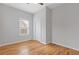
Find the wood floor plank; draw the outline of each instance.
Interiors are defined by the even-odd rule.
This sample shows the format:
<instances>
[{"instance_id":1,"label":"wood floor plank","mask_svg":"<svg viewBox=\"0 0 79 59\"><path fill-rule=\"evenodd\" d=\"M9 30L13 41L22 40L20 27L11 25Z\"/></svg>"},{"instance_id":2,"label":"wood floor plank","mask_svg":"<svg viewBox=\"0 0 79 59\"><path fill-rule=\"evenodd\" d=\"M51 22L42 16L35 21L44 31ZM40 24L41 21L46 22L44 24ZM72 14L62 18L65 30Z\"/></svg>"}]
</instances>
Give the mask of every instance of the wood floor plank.
<instances>
[{"instance_id":1,"label":"wood floor plank","mask_svg":"<svg viewBox=\"0 0 79 59\"><path fill-rule=\"evenodd\" d=\"M46 45L39 42L35 40L30 40L26 41L19 43L14 44L1 47L0 48L0 55L79 55L79 51L78 51L71 49L58 45L51 43Z\"/></svg>"}]
</instances>

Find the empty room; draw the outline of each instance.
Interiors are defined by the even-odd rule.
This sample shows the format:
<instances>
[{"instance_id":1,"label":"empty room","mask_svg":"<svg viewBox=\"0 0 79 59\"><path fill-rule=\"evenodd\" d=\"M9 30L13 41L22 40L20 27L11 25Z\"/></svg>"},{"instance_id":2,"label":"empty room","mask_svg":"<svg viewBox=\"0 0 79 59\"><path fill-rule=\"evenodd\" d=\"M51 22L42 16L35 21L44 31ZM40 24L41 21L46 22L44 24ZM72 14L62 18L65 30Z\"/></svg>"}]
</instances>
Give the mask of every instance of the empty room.
<instances>
[{"instance_id":1,"label":"empty room","mask_svg":"<svg viewBox=\"0 0 79 59\"><path fill-rule=\"evenodd\" d=\"M0 3L0 55L79 55L79 3Z\"/></svg>"}]
</instances>

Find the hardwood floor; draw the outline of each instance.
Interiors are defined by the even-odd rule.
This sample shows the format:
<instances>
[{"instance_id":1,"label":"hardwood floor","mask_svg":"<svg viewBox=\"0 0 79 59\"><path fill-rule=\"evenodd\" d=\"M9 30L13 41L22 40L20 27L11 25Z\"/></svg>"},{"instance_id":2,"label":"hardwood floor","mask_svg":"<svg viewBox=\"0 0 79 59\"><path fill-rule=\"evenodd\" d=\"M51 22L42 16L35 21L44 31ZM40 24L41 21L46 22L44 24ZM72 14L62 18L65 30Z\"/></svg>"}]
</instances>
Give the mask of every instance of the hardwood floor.
<instances>
[{"instance_id":1,"label":"hardwood floor","mask_svg":"<svg viewBox=\"0 0 79 59\"><path fill-rule=\"evenodd\" d=\"M0 48L0 55L79 55L79 51L74 50L72 49L66 48L62 46L58 45L52 43L45 45L35 40L30 40L28 41L27 41L19 43L14 44L1 47Z\"/></svg>"}]
</instances>

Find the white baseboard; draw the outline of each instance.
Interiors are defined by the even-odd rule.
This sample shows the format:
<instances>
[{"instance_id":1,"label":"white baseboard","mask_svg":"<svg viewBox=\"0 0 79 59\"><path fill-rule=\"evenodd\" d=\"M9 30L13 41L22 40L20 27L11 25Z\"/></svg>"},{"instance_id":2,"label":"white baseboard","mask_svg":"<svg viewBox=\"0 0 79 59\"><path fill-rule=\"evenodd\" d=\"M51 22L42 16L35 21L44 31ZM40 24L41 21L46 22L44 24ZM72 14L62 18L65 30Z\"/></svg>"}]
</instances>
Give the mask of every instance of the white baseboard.
<instances>
[{"instance_id":1,"label":"white baseboard","mask_svg":"<svg viewBox=\"0 0 79 59\"><path fill-rule=\"evenodd\" d=\"M28 40L19 40L21 41L12 42L1 44L0 43L0 47L8 45L14 44L26 41ZM41 43L46 44L48 43L38 41Z\"/></svg>"},{"instance_id":2,"label":"white baseboard","mask_svg":"<svg viewBox=\"0 0 79 59\"><path fill-rule=\"evenodd\" d=\"M43 42L37 39L32 39L35 40L36 40L40 42L40 43L47 44L46 42Z\"/></svg>"},{"instance_id":3,"label":"white baseboard","mask_svg":"<svg viewBox=\"0 0 79 59\"><path fill-rule=\"evenodd\" d=\"M40 43L46 44L48 43L42 42Z\"/></svg>"},{"instance_id":4,"label":"white baseboard","mask_svg":"<svg viewBox=\"0 0 79 59\"><path fill-rule=\"evenodd\" d=\"M62 46L75 50L79 51L79 49L69 46L58 43L54 42L51 43L54 43L58 45Z\"/></svg>"},{"instance_id":5,"label":"white baseboard","mask_svg":"<svg viewBox=\"0 0 79 59\"><path fill-rule=\"evenodd\" d=\"M0 44L0 47L8 45L14 44L26 41L28 40L21 40L19 41L13 42L2 44Z\"/></svg>"}]
</instances>

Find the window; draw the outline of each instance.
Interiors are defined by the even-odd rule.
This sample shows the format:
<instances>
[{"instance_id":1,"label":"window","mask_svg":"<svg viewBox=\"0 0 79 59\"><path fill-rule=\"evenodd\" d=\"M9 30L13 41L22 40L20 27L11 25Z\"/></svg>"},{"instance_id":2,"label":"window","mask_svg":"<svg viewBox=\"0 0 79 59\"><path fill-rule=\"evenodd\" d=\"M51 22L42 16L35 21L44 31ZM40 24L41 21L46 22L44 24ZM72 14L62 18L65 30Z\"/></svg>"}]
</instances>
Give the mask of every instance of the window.
<instances>
[{"instance_id":1,"label":"window","mask_svg":"<svg viewBox=\"0 0 79 59\"><path fill-rule=\"evenodd\" d=\"M19 20L19 34L22 35L26 35L27 34L28 36L29 32L29 21L25 20Z\"/></svg>"}]
</instances>

